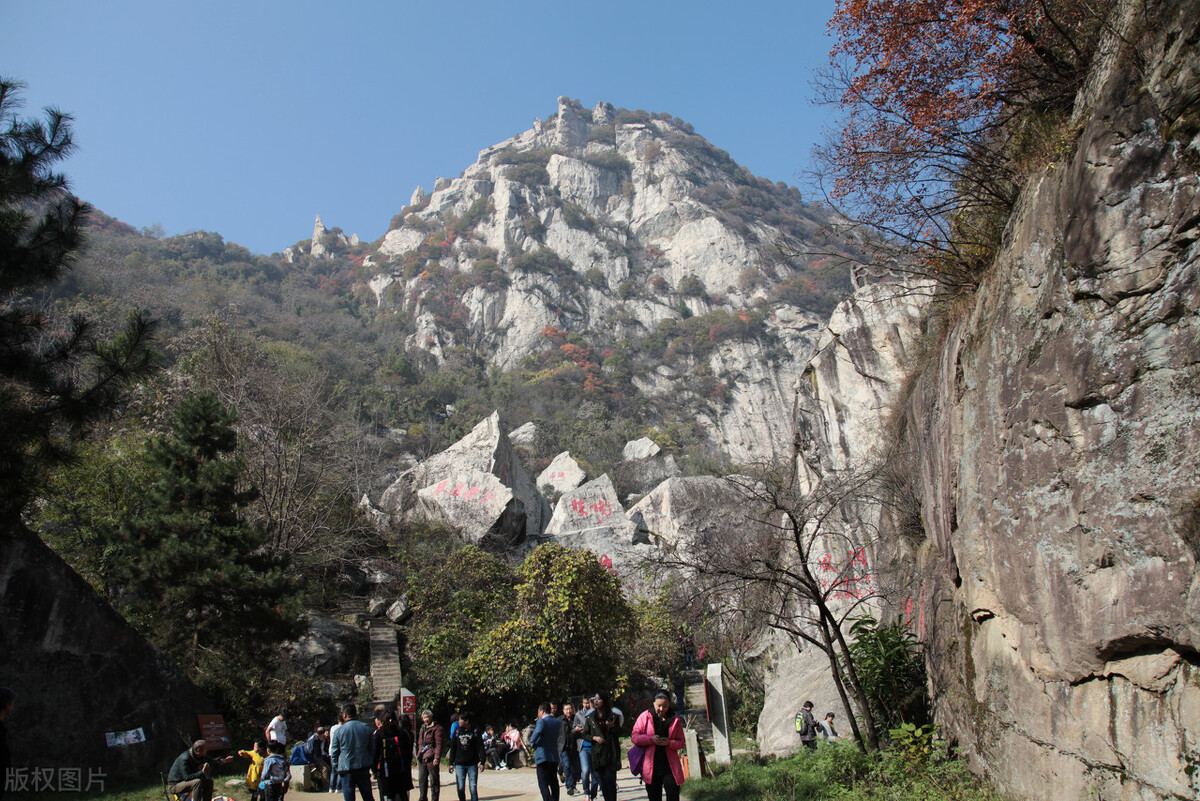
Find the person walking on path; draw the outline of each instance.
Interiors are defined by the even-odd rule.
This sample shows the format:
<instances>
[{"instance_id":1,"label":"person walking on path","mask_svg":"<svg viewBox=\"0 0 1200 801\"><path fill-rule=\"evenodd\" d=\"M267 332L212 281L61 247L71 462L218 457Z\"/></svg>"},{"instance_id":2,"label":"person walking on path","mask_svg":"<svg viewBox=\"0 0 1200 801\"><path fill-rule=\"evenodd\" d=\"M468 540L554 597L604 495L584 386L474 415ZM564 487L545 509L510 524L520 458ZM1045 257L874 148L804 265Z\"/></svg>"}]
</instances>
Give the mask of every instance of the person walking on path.
<instances>
[{"instance_id":1,"label":"person walking on path","mask_svg":"<svg viewBox=\"0 0 1200 801\"><path fill-rule=\"evenodd\" d=\"M445 736L443 727L434 721L432 710L425 709L421 712L422 724L417 734L415 747L417 751L419 791L420 801L439 801L440 793L440 782L439 763L445 749Z\"/></svg>"},{"instance_id":2,"label":"person walking on path","mask_svg":"<svg viewBox=\"0 0 1200 801\"><path fill-rule=\"evenodd\" d=\"M356 787L364 801L374 801L371 785L370 769L373 763L374 753L371 727L357 718L357 705L348 702L342 709L342 725L338 727L331 742L330 753L333 770L339 774L344 801L354 801Z\"/></svg>"},{"instance_id":3,"label":"person walking on path","mask_svg":"<svg viewBox=\"0 0 1200 801\"><path fill-rule=\"evenodd\" d=\"M559 747L561 771L568 796L575 796L575 788L580 776L580 765L579 752L576 746L577 737L574 729L575 711L573 704L569 701L563 704L563 714L559 737Z\"/></svg>"},{"instance_id":4,"label":"person walking on path","mask_svg":"<svg viewBox=\"0 0 1200 801\"><path fill-rule=\"evenodd\" d=\"M583 735L591 744L591 770L605 801L616 801L616 774L621 764L620 747L620 731L607 693L601 692L594 697L592 714L586 717ZM594 791L587 796L593 801L595 797Z\"/></svg>"},{"instance_id":5,"label":"person walking on path","mask_svg":"<svg viewBox=\"0 0 1200 801\"><path fill-rule=\"evenodd\" d=\"M818 727L812 713L814 705L812 701L806 701L797 716L796 725L802 745L812 751L816 751L816 742Z\"/></svg>"},{"instance_id":6,"label":"person walking on path","mask_svg":"<svg viewBox=\"0 0 1200 801\"><path fill-rule=\"evenodd\" d=\"M411 772L412 742L396 723L394 714L386 709L375 712L374 718L376 728L373 734L373 771L382 801L407 801L409 791L413 787Z\"/></svg>"},{"instance_id":7,"label":"person walking on path","mask_svg":"<svg viewBox=\"0 0 1200 801\"><path fill-rule=\"evenodd\" d=\"M648 801L662 801L664 788L666 792L667 801L679 801L680 791L684 778L680 752L686 746L682 724L671 707L670 695L662 690L655 695L652 710L646 710L640 715L633 728L631 737L634 744L645 749L640 774L646 788Z\"/></svg>"},{"instance_id":8,"label":"person walking on path","mask_svg":"<svg viewBox=\"0 0 1200 801\"><path fill-rule=\"evenodd\" d=\"M536 725L529 741L534 750L534 757L539 787L543 801L559 801L558 765L560 750L560 721L552 712L552 705L548 702L542 702L539 706Z\"/></svg>"},{"instance_id":9,"label":"person walking on path","mask_svg":"<svg viewBox=\"0 0 1200 801\"><path fill-rule=\"evenodd\" d=\"M590 697L584 697L581 702L581 708L575 715L572 725L572 732L575 738L580 768L580 776L581 780L580 789L583 794L590 798L595 798L598 791L597 780L591 769L591 759L592 743L583 736L583 732L586 720L592 711Z\"/></svg>"},{"instance_id":10,"label":"person walking on path","mask_svg":"<svg viewBox=\"0 0 1200 801\"><path fill-rule=\"evenodd\" d=\"M451 737L448 756L455 775L457 793L459 801L466 801L466 789L469 785L471 801L478 801L478 768L486 759L482 736L478 729L474 726L471 716L468 712L461 712L458 717L456 735Z\"/></svg>"}]
</instances>

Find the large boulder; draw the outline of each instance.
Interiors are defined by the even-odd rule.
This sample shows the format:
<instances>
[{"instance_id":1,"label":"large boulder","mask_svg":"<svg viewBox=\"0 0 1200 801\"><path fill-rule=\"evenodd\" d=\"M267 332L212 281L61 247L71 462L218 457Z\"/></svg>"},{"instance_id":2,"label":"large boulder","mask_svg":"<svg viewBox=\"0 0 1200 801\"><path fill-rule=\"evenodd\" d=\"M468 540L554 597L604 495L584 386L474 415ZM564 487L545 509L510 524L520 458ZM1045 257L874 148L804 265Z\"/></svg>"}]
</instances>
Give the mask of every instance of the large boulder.
<instances>
[{"instance_id":1,"label":"large boulder","mask_svg":"<svg viewBox=\"0 0 1200 801\"><path fill-rule=\"evenodd\" d=\"M682 471L671 454L657 454L651 457L626 462L618 467L619 482L630 490L631 494L629 500L641 495L658 486L663 482L682 475Z\"/></svg>"},{"instance_id":2,"label":"large boulder","mask_svg":"<svg viewBox=\"0 0 1200 801\"><path fill-rule=\"evenodd\" d=\"M722 538L746 525L747 508L744 492L727 479L711 476L669 478L631 507L628 513L630 519L645 533L653 544L683 560L689 561L700 556L697 549L712 538Z\"/></svg>"},{"instance_id":3,"label":"large boulder","mask_svg":"<svg viewBox=\"0 0 1200 801\"><path fill-rule=\"evenodd\" d=\"M537 427L532 421L526 423L510 432L508 436L510 441L514 447L529 451L533 448L536 442L538 431Z\"/></svg>"},{"instance_id":4,"label":"large boulder","mask_svg":"<svg viewBox=\"0 0 1200 801\"><path fill-rule=\"evenodd\" d=\"M606 563L610 563L621 576L636 573L643 560L652 554L655 549L643 538L639 538L638 525L628 518L608 475L604 475L566 493L560 499L545 533L565 546L592 550Z\"/></svg>"},{"instance_id":5,"label":"large boulder","mask_svg":"<svg viewBox=\"0 0 1200 801\"><path fill-rule=\"evenodd\" d=\"M306 618L308 629L298 640L285 644L283 648L290 653L300 669L308 676L325 677L343 674L349 671L364 658L367 642L365 634L360 627L310 612Z\"/></svg>"},{"instance_id":6,"label":"large boulder","mask_svg":"<svg viewBox=\"0 0 1200 801\"><path fill-rule=\"evenodd\" d=\"M0 684L15 689L18 698L7 723L13 767L37 767L59 776L59 768L81 770L84 783L94 774L111 778L151 773L169 763L182 750L180 734L188 741L199 735L196 714L221 712L202 695L168 655L154 648L36 535L19 525L0 527L0 671ZM108 746L109 733L141 732L127 742ZM71 725L46 725L46 721L61 720L65 710L71 710Z\"/></svg>"},{"instance_id":7,"label":"large boulder","mask_svg":"<svg viewBox=\"0 0 1200 801\"><path fill-rule=\"evenodd\" d=\"M631 461L650 458L658 454L661 449L654 441L647 437L643 437L637 440L629 441L624 447L622 455L624 461Z\"/></svg>"},{"instance_id":8,"label":"large boulder","mask_svg":"<svg viewBox=\"0 0 1200 801\"><path fill-rule=\"evenodd\" d=\"M575 489L583 484L586 480L586 474L577 462L570 455L569 451L564 451L556 456L537 478L538 488L545 494L555 493L559 495Z\"/></svg>"},{"instance_id":9,"label":"large boulder","mask_svg":"<svg viewBox=\"0 0 1200 801\"><path fill-rule=\"evenodd\" d=\"M400 475L381 497L380 508L391 514L412 514L443 519L458 529L467 541L502 550L527 541L536 541L544 530L545 503L525 470L501 425L497 411L481 422L465 437L447 449Z\"/></svg>"}]
</instances>

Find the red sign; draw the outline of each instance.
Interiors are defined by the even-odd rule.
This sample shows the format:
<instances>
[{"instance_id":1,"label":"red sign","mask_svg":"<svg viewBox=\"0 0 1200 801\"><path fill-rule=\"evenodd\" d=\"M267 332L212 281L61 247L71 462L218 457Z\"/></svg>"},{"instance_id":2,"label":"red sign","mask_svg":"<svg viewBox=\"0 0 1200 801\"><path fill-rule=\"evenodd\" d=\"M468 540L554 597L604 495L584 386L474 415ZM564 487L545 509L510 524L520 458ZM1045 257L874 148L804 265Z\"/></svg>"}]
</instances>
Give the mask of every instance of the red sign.
<instances>
[{"instance_id":1,"label":"red sign","mask_svg":"<svg viewBox=\"0 0 1200 801\"><path fill-rule=\"evenodd\" d=\"M222 715L198 714L197 719L201 738L206 742L209 751L228 750L231 746L231 741Z\"/></svg>"}]
</instances>

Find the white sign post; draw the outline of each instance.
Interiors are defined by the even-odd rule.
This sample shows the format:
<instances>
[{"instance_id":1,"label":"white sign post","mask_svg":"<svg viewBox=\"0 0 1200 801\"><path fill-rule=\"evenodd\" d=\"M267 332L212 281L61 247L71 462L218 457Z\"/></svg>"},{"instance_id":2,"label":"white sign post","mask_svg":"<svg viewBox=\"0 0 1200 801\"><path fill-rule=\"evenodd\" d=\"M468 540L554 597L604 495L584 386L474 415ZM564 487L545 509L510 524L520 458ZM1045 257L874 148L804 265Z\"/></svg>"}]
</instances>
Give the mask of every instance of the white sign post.
<instances>
[{"instance_id":1,"label":"white sign post","mask_svg":"<svg viewBox=\"0 0 1200 801\"><path fill-rule=\"evenodd\" d=\"M714 752L711 758L714 763L727 763L731 761L731 752L721 663L711 663L707 665L706 690L706 697L708 708L708 715L712 726L713 734Z\"/></svg>"}]
</instances>

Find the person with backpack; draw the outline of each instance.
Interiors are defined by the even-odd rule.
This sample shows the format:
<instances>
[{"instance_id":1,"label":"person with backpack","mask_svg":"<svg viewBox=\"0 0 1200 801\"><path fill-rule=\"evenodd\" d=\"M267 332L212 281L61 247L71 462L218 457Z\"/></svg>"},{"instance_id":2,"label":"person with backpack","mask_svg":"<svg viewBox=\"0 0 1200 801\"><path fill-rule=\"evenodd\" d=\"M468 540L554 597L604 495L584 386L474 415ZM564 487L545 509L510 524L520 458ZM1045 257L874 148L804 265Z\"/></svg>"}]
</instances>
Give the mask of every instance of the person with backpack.
<instances>
[{"instance_id":1,"label":"person with backpack","mask_svg":"<svg viewBox=\"0 0 1200 801\"><path fill-rule=\"evenodd\" d=\"M357 719L357 706L353 703L346 703L342 709L342 724L337 730L331 742L331 760L335 771L340 775L344 801L354 801L356 787L364 801L374 801L371 785L370 769L374 754L371 729L365 722Z\"/></svg>"},{"instance_id":2,"label":"person with backpack","mask_svg":"<svg viewBox=\"0 0 1200 801\"><path fill-rule=\"evenodd\" d=\"M815 707L812 701L806 701L796 716L796 730L800 737L802 745L812 751L816 751L816 742L818 727L811 710Z\"/></svg>"},{"instance_id":3,"label":"person with backpack","mask_svg":"<svg viewBox=\"0 0 1200 801\"><path fill-rule=\"evenodd\" d=\"M635 723L631 735L632 743L645 749L640 765L631 765L631 772L636 766L646 789L648 801L662 801L664 788L666 792L667 801L679 801L680 791L684 778L680 752L686 745L682 723L672 709L670 693L659 691L653 700L653 708L643 712Z\"/></svg>"},{"instance_id":4,"label":"person with backpack","mask_svg":"<svg viewBox=\"0 0 1200 801\"><path fill-rule=\"evenodd\" d=\"M386 710L376 711L374 718L376 729L373 735L374 747L374 761L373 770L378 787L380 796L383 801L407 801L409 792L413 786L411 771L412 747L412 739L397 724L393 713Z\"/></svg>"},{"instance_id":5,"label":"person with backpack","mask_svg":"<svg viewBox=\"0 0 1200 801\"><path fill-rule=\"evenodd\" d=\"M261 787L264 792L264 801L282 801L290 785L291 775L291 770L284 755L284 743L277 740L271 740L267 746L269 753L263 762Z\"/></svg>"},{"instance_id":6,"label":"person with backpack","mask_svg":"<svg viewBox=\"0 0 1200 801\"><path fill-rule=\"evenodd\" d=\"M455 734L450 740L448 755L450 764L454 771L456 779L456 787L459 801L466 801L466 787L470 789L471 801L478 801L478 767L486 759L482 737L478 729L474 727L470 714L462 711L458 717L458 726Z\"/></svg>"}]
</instances>

